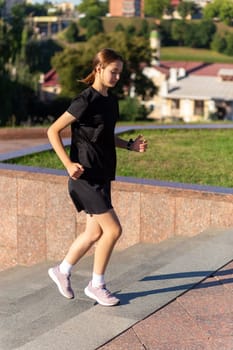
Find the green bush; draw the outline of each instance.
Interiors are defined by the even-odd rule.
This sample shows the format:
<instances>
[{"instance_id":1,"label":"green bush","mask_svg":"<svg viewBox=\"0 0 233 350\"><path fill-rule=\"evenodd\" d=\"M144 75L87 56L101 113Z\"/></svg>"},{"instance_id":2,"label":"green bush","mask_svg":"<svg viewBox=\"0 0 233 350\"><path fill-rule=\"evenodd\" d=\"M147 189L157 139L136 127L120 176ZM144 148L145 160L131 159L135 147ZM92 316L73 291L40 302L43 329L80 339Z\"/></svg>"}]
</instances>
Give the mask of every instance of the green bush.
<instances>
[{"instance_id":1,"label":"green bush","mask_svg":"<svg viewBox=\"0 0 233 350\"><path fill-rule=\"evenodd\" d=\"M145 107L141 105L139 101L135 98L126 97L128 98L119 101L120 120L125 121L132 121L141 120L145 119L147 115L147 111Z\"/></svg>"}]
</instances>

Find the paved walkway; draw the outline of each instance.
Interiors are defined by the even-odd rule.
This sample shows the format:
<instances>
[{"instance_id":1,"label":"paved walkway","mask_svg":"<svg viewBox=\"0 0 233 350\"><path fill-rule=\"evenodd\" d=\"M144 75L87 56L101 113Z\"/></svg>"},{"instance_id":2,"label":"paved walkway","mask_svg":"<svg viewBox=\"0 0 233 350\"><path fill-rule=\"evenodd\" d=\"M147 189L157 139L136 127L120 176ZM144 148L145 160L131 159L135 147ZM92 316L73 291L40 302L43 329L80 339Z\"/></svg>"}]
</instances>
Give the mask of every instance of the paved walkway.
<instances>
[{"instance_id":1,"label":"paved walkway","mask_svg":"<svg viewBox=\"0 0 233 350\"><path fill-rule=\"evenodd\" d=\"M27 279L17 278L15 269L0 273L0 350L16 349L27 350L90 350L94 349L109 350L233 350L233 230L223 232L210 232L187 240L169 243L169 241L155 246L147 246L145 253L140 252L141 247L131 249L125 258L116 256L116 268L113 261L110 270L111 274L116 277L110 285L114 291L120 286L121 290L118 294L122 302L121 307L107 308L95 306L81 294L78 303L65 304L49 280L45 278L47 267L38 267L36 271L30 268L31 278L22 268ZM28 139L21 142L9 142L0 141L0 153L4 154L40 144L48 140ZM87 270L81 268L84 284L88 281ZM47 313L52 308L57 312L52 316ZM39 273L43 275L43 283L38 280ZM90 269L90 261L86 260L86 266ZM33 313L37 314L37 319L31 319Z\"/></svg>"},{"instance_id":2,"label":"paved walkway","mask_svg":"<svg viewBox=\"0 0 233 350\"><path fill-rule=\"evenodd\" d=\"M45 263L30 267L18 267L0 272L0 350L7 350L159 350L233 350L233 265L232 256L233 230L217 231L212 230L191 238L183 237L172 238L158 244L139 244L120 252L114 251L106 276L109 288L121 299L121 305L114 307L104 307L94 304L92 300L86 297L83 291L90 278L93 257L86 257L77 265L72 275L72 285L76 296L74 300L68 300L61 296L47 274L47 268L55 263Z\"/></svg>"},{"instance_id":3,"label":"paved walkway","mask_svg":"<svg viewBox=\"0 0 233 350\"><path fill-rule=\"evenodd\" d=\"M155 312L100 348L102 350L205 350L233 350L233 262L229 262L228 264L184 294L161 309Z\"/></svg>"}]
</instances>

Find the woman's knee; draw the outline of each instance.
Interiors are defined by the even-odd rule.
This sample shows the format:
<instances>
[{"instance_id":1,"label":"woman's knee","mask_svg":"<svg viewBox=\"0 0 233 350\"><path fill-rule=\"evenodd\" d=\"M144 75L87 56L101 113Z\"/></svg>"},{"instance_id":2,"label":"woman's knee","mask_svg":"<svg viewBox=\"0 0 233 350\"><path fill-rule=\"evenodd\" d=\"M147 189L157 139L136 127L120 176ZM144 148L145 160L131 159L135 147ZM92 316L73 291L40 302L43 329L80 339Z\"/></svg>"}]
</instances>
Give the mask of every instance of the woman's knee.
<instances>
[{"instance_id":1,"label":"woman's knee","mask_svg":"<svg viewBox=\"0 0 233 350\"><path fill-rule=\"evenodd\" d=\"M89 231L87 234L89 238L90 242L91 243L93 244L99 240L102 235L102 231L98 231L94 232L91 233Z\"/></svg>"},{"instance_id":2,"label":"woman's knee","mask_svg":"<svg viewBox=\"0 0 233 350\"><path fill-rule=\"evenodd\" d=\"M118 240L122 234L122 227L119 222L115 227L113 231L112 229L112 235L115 240Z\"/></svg>"}]
</instances>

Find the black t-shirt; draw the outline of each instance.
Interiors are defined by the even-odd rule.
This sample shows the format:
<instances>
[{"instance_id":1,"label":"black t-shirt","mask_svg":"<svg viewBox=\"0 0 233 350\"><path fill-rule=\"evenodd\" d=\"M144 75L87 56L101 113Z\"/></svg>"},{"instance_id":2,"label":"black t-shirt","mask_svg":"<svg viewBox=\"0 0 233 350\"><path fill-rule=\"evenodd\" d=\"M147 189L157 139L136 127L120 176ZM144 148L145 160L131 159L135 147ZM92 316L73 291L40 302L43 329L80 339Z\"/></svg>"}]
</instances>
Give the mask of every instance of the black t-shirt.
<instances>
[{"instance_id":1,"label":"black t-shirt","mask_svg":"<svg viewBox=\"0 0 233 350\"><path fill-rule=\"evenodd\" d=\"M116 97L110 93L107 97L102 95L92 87L88 87L74 99L67 111L73 115L78 120L71 124L72 135L70 157L72 162L77 162L81 164L85 170L81 177L81 178L96 182L102 182L115 179L116 163L116 155L114 133L115 125L119 115L118 101Z\"/></svg>"}]
</instances>

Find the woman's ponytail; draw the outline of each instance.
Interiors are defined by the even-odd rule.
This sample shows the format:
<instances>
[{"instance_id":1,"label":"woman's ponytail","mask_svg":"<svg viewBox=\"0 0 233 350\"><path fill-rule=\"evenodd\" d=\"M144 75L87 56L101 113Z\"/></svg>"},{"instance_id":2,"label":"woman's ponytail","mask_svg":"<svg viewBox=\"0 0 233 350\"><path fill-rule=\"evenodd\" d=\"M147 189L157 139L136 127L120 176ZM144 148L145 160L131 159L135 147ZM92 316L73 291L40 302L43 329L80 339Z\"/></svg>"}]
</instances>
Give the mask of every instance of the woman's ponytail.
<instances>
[{"instance_id":1,"label":"woman's ponytail","mask_svg":"<svg viewBox=\"0 0 233 350\"><path fill-rule=\"evenodd\" d=\"M92 85L94 83L95 77L95 70L94 70L84 78L78 81L89 85Z\"/></svg>"}]
</instances>

